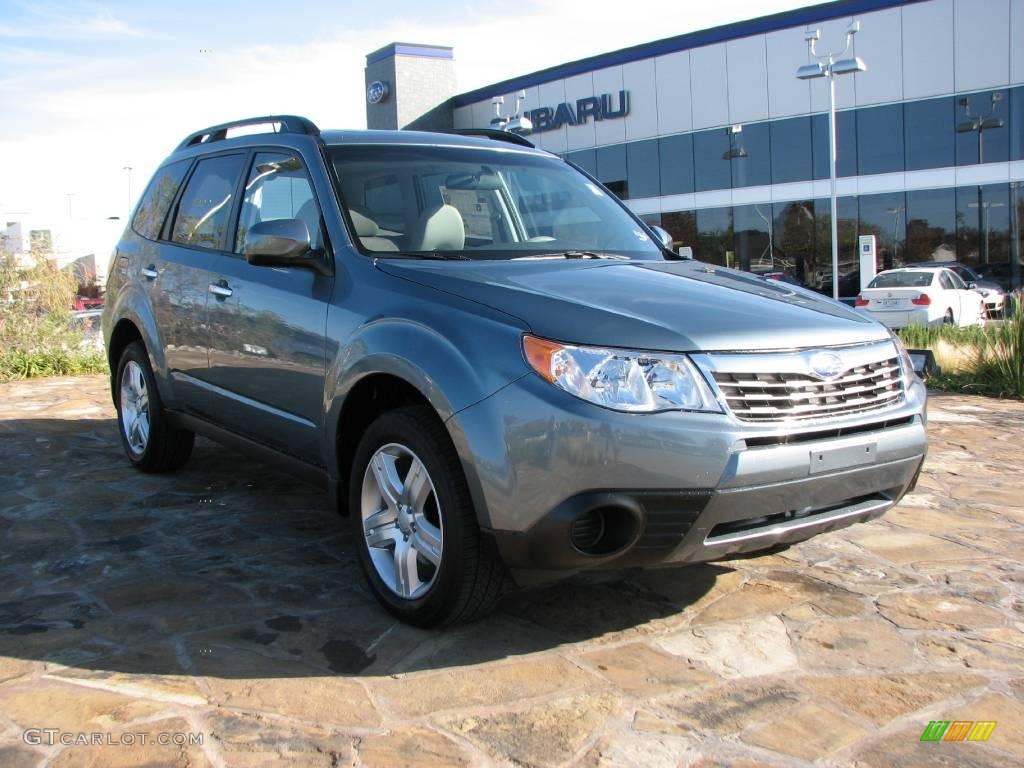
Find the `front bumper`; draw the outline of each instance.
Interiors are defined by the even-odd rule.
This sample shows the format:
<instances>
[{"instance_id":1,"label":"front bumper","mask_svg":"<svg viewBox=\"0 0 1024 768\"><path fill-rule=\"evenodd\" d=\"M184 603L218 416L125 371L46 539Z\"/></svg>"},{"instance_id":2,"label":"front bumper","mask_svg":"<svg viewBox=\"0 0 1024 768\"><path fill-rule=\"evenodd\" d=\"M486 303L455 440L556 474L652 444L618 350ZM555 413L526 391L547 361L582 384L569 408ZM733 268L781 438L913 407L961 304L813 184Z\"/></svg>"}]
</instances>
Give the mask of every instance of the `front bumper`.
<instances>
[{"instance_id":1,"label":"front bumper","mask_svg":"<svg viewBox=\"0 0 1024 768\"><path fill-rule=\"evenodd\" d=\"M900 405L846 419L798 427L741 423L728 414L624 414L585 403L530 375L455 416L450 426L463 461L482 525L513 572L567 571L705 561L791 542L882 515L914 485L926 451L924 386L915 381ZM572 541L572 522L588 510L615 510L616 519L631 530L611 552L581 552Z\"/></svg>"}]
</instances>

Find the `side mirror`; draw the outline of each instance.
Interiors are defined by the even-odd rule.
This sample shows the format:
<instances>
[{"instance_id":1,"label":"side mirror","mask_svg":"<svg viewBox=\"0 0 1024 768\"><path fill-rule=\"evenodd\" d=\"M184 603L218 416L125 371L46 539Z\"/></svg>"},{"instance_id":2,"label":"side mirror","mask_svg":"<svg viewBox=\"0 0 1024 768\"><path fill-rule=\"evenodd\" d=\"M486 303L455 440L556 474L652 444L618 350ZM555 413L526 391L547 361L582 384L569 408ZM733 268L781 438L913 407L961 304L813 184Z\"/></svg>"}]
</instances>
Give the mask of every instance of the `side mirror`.
<instances>
[{"instance_id":1,"label":"side mirror","mask_svg":"<svg viewBox=\"0 0 1024 768\"><path fill-rule=\"evenodd\" d=\"M248 262L256 266L274 266L311 269L325 275L331 274L331 270L316 251L311 250L310 237L306 224L298 219L280 219L255 223L246 232L243 247L243 252Z\"/></svg>"},{"instance_id":2,"label":"side mirror","mask_svg":"<svg viewBox=\"0 0 1024 768\"><path fill-rule=\"evenodd\" d=\"M972 281L967 284L968 289L974 290L978 288L978 287L977 283Z\"/></svg>"},{"instance_id":3,"label":"side mirror","mask_svg":"<svg viewBox=\"0 0 1024 768\"><path fill-rule=\"evenodd\" d=\"M671 250L673 243L673 239L671 234L661 227L653 224L651 228L657 237L659 244L666 249Z\"/></svg>"}]
</instances>

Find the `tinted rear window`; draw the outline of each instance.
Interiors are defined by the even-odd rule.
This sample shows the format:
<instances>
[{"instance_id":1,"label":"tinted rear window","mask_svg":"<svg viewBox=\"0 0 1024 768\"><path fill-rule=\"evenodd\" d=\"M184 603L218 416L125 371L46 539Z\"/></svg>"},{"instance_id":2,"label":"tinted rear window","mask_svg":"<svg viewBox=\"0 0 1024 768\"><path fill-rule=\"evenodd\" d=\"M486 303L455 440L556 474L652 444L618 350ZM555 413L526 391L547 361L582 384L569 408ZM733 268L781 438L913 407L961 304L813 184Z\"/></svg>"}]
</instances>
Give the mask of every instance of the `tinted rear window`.
<instances>
[{"instance_id":1,"label":"tinted rear window","mask_svg":"<svg viewBox=\"0 0 1024 768\"><path fill-rule=\"evenodd\" d=\"M875 277L868 286L870 288L893 288L916 287L927 287L932 284L933 273L929 272L891 272L879 274Z\"/></svg>"},{"instance_id":2,"label":"tinted rear window","mask_svg":"<svg viewBox=\"0 0 1024 768\"><path fill-rule=\"evenodd\" d=\"M143 237L152 240L157 240L173 200L190 165L191 160L182 160L164 166L157 171L150 183L139 204L132 222L132 229Z\"/></svg>"},{"instance_id":3,"label":"tinted rear window","mask_svg":"<svg viewBox=\"0 0 1024 768\"><path fill-rule=\"evenodd\" d=\"M185 245L215 249L223 248L232 200L246 155L237 154L206 158L199 161L182 195L175 220L171 240Z\"/></svg>"}]
</instances>

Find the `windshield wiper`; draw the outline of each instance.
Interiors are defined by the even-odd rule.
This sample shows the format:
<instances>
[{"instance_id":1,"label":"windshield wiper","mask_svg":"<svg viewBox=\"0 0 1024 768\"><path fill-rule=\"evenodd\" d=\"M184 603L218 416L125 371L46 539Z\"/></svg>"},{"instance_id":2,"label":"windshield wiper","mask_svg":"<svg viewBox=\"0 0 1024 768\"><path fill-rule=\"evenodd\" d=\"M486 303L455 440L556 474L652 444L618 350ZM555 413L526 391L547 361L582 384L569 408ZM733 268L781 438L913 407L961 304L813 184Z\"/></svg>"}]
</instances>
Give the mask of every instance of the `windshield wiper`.
<instances>
[{"instance_id":1,"label":"windshield wiper","mask_svg":"<svg viewBox=\"0 0 1024 768\"><path fill-rule=\"evenodd\" d=\"M623 260L629 260L629 257L618 254L604 253L585 250L566 250L568 251L524 255L511 257L513 260L520 259L554 259L558 258L571 259L600 259Z\"/></svg>"},{"instance_id":2,"label":"windshield wiper","mask_svg":"<svg viewBox=\"0 0 1024 768\"><path fill-rule=\"evenodd\" d=\"M384 251L374 252L375 258L400 258L430 260L473 260L468 257L460 253L414 252Z\"/></svg>"}]
</instances>

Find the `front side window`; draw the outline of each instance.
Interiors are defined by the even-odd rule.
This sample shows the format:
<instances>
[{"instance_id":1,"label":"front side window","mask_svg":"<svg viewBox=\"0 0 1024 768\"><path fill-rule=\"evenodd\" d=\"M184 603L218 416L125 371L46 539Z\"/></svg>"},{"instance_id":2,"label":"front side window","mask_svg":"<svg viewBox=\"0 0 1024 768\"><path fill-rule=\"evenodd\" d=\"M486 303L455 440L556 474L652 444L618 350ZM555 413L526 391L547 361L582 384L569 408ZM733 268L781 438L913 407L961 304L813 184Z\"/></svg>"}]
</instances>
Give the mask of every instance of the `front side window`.
<instances>
[{"instance_id":1,"label":"front side window","mask_svg":"<svg viewBox=\"0 0 1024 768\"><path fill-rule=\"evenodd\" d=\"M172 232L172 241L184 245L214 249L224 248L232 200L245 157L242 153L208 158L199 161L181 196Z\"/></svg>"},{"instance_id":2,"label":"front side window","mask_svg":"<svg viewBox=\"0 0 1024 768\"><path fill-rule=\"evenodd\" d=\"M311 185L299 158L288 154L267 152L256 154L244 190L234 248L236 253L242 252L246 234L253 225L261 222L285 219L298 219L305 224L310 237L311 248L316 249L321 248L321 218Z\"/></svg>"},{"instance_id":3,"label":"front side window","mask_svg":"<svg viewBox=\"0 0 1024 768\"><path fill-rule=\"evenodd\" d=\"M359 245L364 252L402 256L433 254L467 259L504 259L552 256L570 251L594 251L626 258L661 259L663 254L644 229L606 191L558 159L515 150L450 147L351 146L334 148L330 157L338 180L341 202L351 220Z\"/></svg>"},{"instance_id":4,"label":"front side window","mask_svg":"<svg viewBox=\"0 0 1024 768\"><path fill-rule=\"evenodd\" d=\"M187 159L166 165L158 170L143 196L136 211L132 224L134 231L146 238L152 240L158 239L168 212L191 162Z\"/></svg>"}]
</instances>

